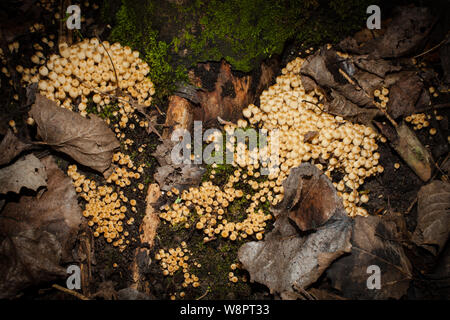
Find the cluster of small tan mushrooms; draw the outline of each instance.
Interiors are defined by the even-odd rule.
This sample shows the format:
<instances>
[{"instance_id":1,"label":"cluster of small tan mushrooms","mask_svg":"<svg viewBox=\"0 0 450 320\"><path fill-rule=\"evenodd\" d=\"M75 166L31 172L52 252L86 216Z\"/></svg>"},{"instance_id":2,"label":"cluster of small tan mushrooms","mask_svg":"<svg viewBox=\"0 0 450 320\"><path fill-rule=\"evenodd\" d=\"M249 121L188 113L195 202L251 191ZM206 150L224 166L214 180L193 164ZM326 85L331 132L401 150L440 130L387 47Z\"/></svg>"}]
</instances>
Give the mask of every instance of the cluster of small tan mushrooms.
<instances>
[{"instance_id":1,"label":"cluster of small tan mushrooms","mask_svg":"<svg viewBox=\"0 0 450 320\"><path fill-rule=\"evenodd\" d=\"M109 185L97 186L96 182L77 172L77 165L70 165L67 172L68 176L72 178L77 193L86 201L86 205L82 215L89 219L88 225L94 228L94 236L98 238L101 234L108 243L112 243L113 246L118 247L121 251L125 250L130 241L125 239L129 234L123 227L124 220L129 226L135 222L133 217L127 218L127 213L130 209L127 206L131 207L131 212L137 212L136 207L137 203L135 199L128 199L120 188L132 185L132 179L140 179L140 174L143 170L143 165L136 168L128 155L119 152L113 155L113 161L122 166L116 167L114 171L107 180L107 184L114 184L117 186ZM145 187L140 182L137 186L141 192ZM137 192L136 187L133 192Z\"/></svg>"},{"instance_id":2,"label":"cluster of small tan mushrooms","mask_svg":"<svg viewBox=\"0 0 450 320\"><path fill-rule=\"evenodd\" d=\"M71 46L64 43L59 45L60 55L52 54L46 64L39 67L38 72L30 78L30 82L37 82L41 94L70 110L75 106L82 116L88 115L86 110L90 97L96 105L102 106L111 104L112 95L116 96L119 88L119 111L122 116L121 128L128 122L127 116L134 111L133 100L144 106L150 106L152 100L151 96L155 91L153 84L146 76L149 71L149 66L139 58L139 52L133 51L128 47L123 47L118 43L110 44L106 41L101 43L97 38L84 40ZM43 64L37 53L32 58L36 64Z\"/></svg>"},{"instance_id":3,"label":"cluster of small tan mushrooms","mask_svg":"<svg viewBox=\"0 0 450 320\"><path fill-rule=\"evenodd\" d=\"M274 180L278 183L284 181L291 169L305 162L313 163L332 180L343 200L344 205L349 216L368 216L367 210L360 206L369 200L368 195L359 193L358 189L363 184L365 179L378 173L382 173L384 169L379 163L380 154L376 151L378 147L377 142L378 134L370 127L349 122L338 116L333 116L322 111L323 106L320 102L322 96L318 91L305 92L300 79L299 72L304 60L299 57L287 64L273 86L263 92L260 98L260 107L251 105L243 111L243 115L248 119L251 124L257 124L265 130L280 130L280 168L268 176L269 180ZM386 102L387 89L383 88L378 94L381 103ZM333 171L344 171L344 176L339 181L333 178Z\"/></svg>"},{"instance_id":4,"label":"cluster of small tan mushrooms","mask_svg":"<svg viewBox=\"0 0 450 320\"><path fill-rule=\"evenodd\" d=\"M163 271L163 276L173 276L180 268L183 272L184 278L182 285L185 289L190 285L195 288L200 285L199 278L193 273L189 272L190 268L189 263L188 265L189 258L192 254L187 248L187 244L183 241L179 247L175 248L170 248L167 252L163 249L160 249L158 253L155 256L156 260L158 260ZM198 268L202 266L195 262L193 264Z\"/></svg>"}]
</instances>

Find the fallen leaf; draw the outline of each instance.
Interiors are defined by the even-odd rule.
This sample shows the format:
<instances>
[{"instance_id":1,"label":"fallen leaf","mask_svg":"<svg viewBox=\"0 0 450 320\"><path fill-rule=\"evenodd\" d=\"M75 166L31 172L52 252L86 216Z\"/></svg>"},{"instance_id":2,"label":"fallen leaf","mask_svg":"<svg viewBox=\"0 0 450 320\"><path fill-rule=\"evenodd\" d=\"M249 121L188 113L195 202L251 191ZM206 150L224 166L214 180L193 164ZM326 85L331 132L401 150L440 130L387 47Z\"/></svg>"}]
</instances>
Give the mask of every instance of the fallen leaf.
<instances>
[{"instance_id":1,"label":"fallen leaf","mask_svg":"<svg viewBox=\"0 0 450 320\"><path fill-rule=\"evenodd\" d=\"M340 42L338 46L344 51L360 54L369 54L374 57L391 58L400 57L413 52L424 40L431 30L436 20L433 16L428 8L424 7L404 7L398 7L392 20L386 27L384 33L380 36L362 43L358 43L355 39L351 37L347 38Z\"/></svg>"},{"instance_id":2,"label":"fallen leaf","mask_svg":"<svg viewBox=\"0 0 450 320\"><path fill-rule=\"evenodd\" d=\"M0 246L0 291L0 297L10 297L30 285L34 285L61 277L66 275L65 270L59 266L73 260L72 249L81 223L82 215L81 209L78 205L77 196L71 180L57 166L52 157L47 157L41 160L44 165L48 176L47 189L39 199L31 196L22 196L18 202L7 202L0 216L0 232L3 236Z\"/></svg>"},{"instance_id":3,"label":"fallen leaf","mask_svg":"<svg viewBox=\"0 0 450 320\"><path fill-rule=\"evenodd\" d=\"M401 116L407 116L416 112L422 108L427 107L430 100L427 90L424 90L424 85L420 78L413 72L405 71L394 75L389 78L395 78L395 82L389 86L390 91L389 94L389 100L387 106L387 110L391 116L395 119ZM392 79L387 79L386 82L392 82ZM422 99L419 98L423 95Z\"/></svg>"},{"instance_id":4,"label":"fallen leaf","mask_svg":"<svg viewBox=\"0 0 450 320\"><path fill-rule=\"evenodd\" d=\"M175 95L169 96L169 103L165 125L166 128L163 133L163 138L170 138L170 134L177 129L183 129L190 130L193 123L193 105L186 99Z\"/></svg>"},{"instance_id":5,"label":"fallen leaf","mask_svg":"<svg viewBox=\"0 0 450 320\"><path fill-rule=\"evenodd\" d=\"M450 228L450 184L446 182L436 180L422 187L418 193L418 212L417 225L412 237L412 241L418 245L426 249L435 255L438 255L444 248L449 236Z\"/></svg>"},{"instance_id":6,"label":"fallen leaf","mask_svg":"<svg viewBox=\"0 0 450 320\"><path fill-rule=\"evenodd\" d=\"M44 165L32 153L19 159L12 164L4 168L0 169L0 194L5 194L9 192L19 193L22 187L35 191L42 186L46 186L47 174Z\"/></svg>"},{"instance_id":7,"label":"fallen leaf","mask_svg":"<svg viewBox=\"0 0 450 320\"><path fill-rule=\"evenodd\" d=\"M318 228L328 221L331 217L343 219L348 215L343 210L342 200L337 194L331 180L314 166L309 164L305 164L292 169L288 177L283 184L285 197L277 208L277 214L281 209L287 212L288 216L302 231L306 231Z\"/></svg>"},{"instance_id":8,"label":"fallen leaf","mask_svg":"<svg viewBox=\"0 0 450 320\"><path fill-rule=\"evenodd\" d=\"M104 121L94 115L90 115L90 119L85 118L76 113L56 105L56 103L40 95L37 95L35 104L31 108L30 114L36 122L38 130L38 136L43 140L44 144L51 146L55 150L60 151L69 155L76 161L85 166L89 167L102 173L110 167L113 153L120 145L115 135L109 128Z\"/></svg>"},{"instance_id":9,"label":"fallen leaf","mask_svg":"<svg viewBox=\"0 0 450 320\"><path fill-rule=\"evenodd\" d=\"M272 293L276 292L280 293L293 291L293 284L304 288L314 283L331 263L340 256L350 250L351 222L339 220L325 225L309 235L301 235L295 227L291 224L286 216L280 216L274 224L275 228L266 237L265 241L245 243L239 250L238 257L244 267L250 274L251 281L261 283L267 286Z\"/></svg>"},{"instance_id":10,"label":"fallen leaf","mask_svg":"<svg viewBox=\"0 0 450 320\"><path fill-rule=\"evenodd\" d=\"M1 258L0 267L0 299L11 298L28 286L42 282L47 282L66 276L66 270L60 266L62 251L60 244L54 235L48 232L30 229L11 235L9 235L0 242L0 254Z\"/></svg>"},{"instance_id":11,"label":"fallen leaf","mask_svg":"<svg viewBox=\"0 0 450 320\"><path fill-rule=\"evenodd\" d=\"M402 69L401 66L395 66L386 60L382 59L376 59L368 55L361 55L352 57L352 60L358 68L362 70L376 75L381 78L384 78L387 74L400 71Z\"/></svg>"},{"instance_id":12,"label":"fallen leaf","mask_svg":"<svg viewBox=\"0 0 450 320\"><path fill-rule=\"evenodd\" d=\"M341 202L334 202L337 196L332 184L328 184L322 180L327 179L316 167L309 164L304 164L290 172L293 178L289 179L290 175L283 185L289 194L281 207L286 209L277 208L278 216L274 224L274 230L267 234L264 241L246 243L239 249L238 257L245 269L250 273L251 281L255 281L266 285L272 293L276 292L288 297L297 288L304 288L314 283L334 260L351 249L350 241L352 225L351 219L347 216ZM335 207L321 206L316 212L319 217L311 216L307 211L315 200L308 196L312 188L317 188L324 194L323 199L330 198ZM289 220L288 214L307 232L301 231ZM296 184L300 192L294 189ZM317 177L317 181L309 177Z\"/></svg>"},{"instance_id":13,"label":"fallen leaf","mask_svg":"<svg viewBox=\"0 0 450 320\"><path fill-rule=\"evenodd\" d=\"M9 163L13 160L22 152L31 148L33 144L23 142L13 134L12 130L8 129L5 136L0 144L0 148L1 152L0 157L0 165L4 165Z\"/></svg>"},{"instance_id":14,"label":"fallen leaf","mask_svg":"<svg viewBox=\"0 0 450 320\"><path fill-rule=\"evenodd\" d=\"M334 262L327 271L327 276L331 281L332 286L341 292L344 297L352 299L388 299L390 298L399 299L407 293L412 276L412 268L400 242L401 238L397 230L397 226L394 222L384 218L376 216L362 217L359 216L354 219L354 223L351 241L352 246L350 255L342 257ZM368 289L367 284L368 279L372 273L367 273L367 268L373 265L378 266L381 271L381 289L373 290Z\"/></svg>"},{"instance_id":15,"label":"fallen leaf","mask_svg":"<svg viewBox=\"0 0 450 320\"><path fill-rule=\"evenodd\" d=\"M324 106L324 111L334 115L341 116L347 120L353 122L365 124L369 124L371 120L378 116L382 114L377 108L362 108L353 103L340 94L336 91L332 89L330 94L331 98L331 101L325 101Z\"/></svg>"}]
</instances>

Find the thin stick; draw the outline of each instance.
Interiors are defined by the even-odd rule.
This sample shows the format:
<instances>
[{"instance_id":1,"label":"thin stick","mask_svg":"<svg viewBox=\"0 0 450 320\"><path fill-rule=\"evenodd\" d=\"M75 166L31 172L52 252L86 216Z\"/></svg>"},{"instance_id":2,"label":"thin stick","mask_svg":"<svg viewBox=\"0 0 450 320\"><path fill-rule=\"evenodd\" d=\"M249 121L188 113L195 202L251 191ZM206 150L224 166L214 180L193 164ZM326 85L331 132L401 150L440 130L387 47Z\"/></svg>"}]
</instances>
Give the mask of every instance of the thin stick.
<instances>
[{"instance_id":1,"label":"thin stick","mask_svg":"<svg viewBox=\"0 0 450 320\"><path fill-rule=\"evenodd\" d=\"M82 294L81 294L77 292L63 287L56 284L53 284L52 287L58 290L76 297L77 298L81 300L90 300L90 299Z\"/></svg>"},{"instance_id":2,"label":"thin stick","mask_svg":"<svg viewBox=\"0 0 450 320\"><path fill-rule=\"evenodd\" d=\"M115 65L108 51L104 45L101 39L96 35L96 39L97 38L104 49L108 56L114 71L116 82L117 87L116 88L116 92L122 93L122 94L124 93L119 86L119 81L115 66ZM163 114L157 105L155 105L156 108L161 115L163 115ZM133 99L132 96L131 99Z\"/></svg>"},{"instance_id":3,"label":"thin stick","mask_svg":"<svg viewBox=\"0 0 450 320\"><path fill-rule=\"evenodd\" d=\"M119 81L115 66L111 57L107 49L104 45L101 39L96 35L96 39L97 38L104 49L108 56L114 71L115 76L116 80L116 91L121 91L119 85Z\"/></svg>"},{"instance_id":4,"label":"thin stick","mask_svg":"<svg viewBox=\"0 0 450 320\"><path fill-rule=\"evenodd\" d=\"M438 44L426 51L420 54L413 57L413 59L415 59L422 56L427 54L432 51L433 51L438 48L448 40L447 37L448 39L448 33L447 36Z\"/></svg>"},{"instance_id":5,"label":"thin stick","mask_svg":"<svg viewBox=\"0 0 450 320\"><path fill-rule=\"evenodd\" d=\"M209 289L207 289L205 293L201 296L195 300L200 300L206 296L209 292Z\"/></svg>"}]
</instances>

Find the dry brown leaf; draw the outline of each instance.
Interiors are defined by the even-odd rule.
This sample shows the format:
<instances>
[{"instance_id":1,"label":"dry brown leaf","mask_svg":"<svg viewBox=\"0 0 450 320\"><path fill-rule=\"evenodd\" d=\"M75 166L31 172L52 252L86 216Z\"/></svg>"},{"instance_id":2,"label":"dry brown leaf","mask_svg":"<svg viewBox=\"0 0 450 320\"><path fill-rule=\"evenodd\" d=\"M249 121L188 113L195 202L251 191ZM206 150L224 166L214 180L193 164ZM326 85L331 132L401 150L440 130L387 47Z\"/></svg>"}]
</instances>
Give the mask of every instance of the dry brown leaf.
<instances>
[{"instance_id":1,"label":"dry brown leaf","mask_svg":"<svg viewBox=\"0 0 450 320\"><path fill-rule=\"evenodd\" d=\"M352 247L350 255L342 257L333 263L327 271L327 275L331 280L332 286L336 289L342 292L344 297L354 299L388 299L390 298L399 299L406 294L408 288L412 277L412 267L401 245L401 236L398 232L396 223L385 218L374 216L367 217L355 217L353 231L351 241ZM367 288L367 280L371 274L367 273L367 268L372 265L377 265L381 271L381 289L371 290Z\"/></svg>"},{"instance_id":2,"label":"dry brown leaf","mask_svg":"<svg viewBox=\"0 0 450 320\"><path fill-rule=\"evenodd\" d=\"M411 6L409 7L400 7L396 8L395 16L387 26L382 35L360 44L353 38L347 38L340 42L339 46L342 50L354 53L363 54L369 54L376 57L390 58L395 57L400 57L412 52L420 45L429 33L433 26L435 19L428 8L424 7L417 7Z\"/></svg>"},{"instance_id":3,"label":"dry brown leaf","mask_svg":"<svg viewBox=\"0 0 450 320\"><path fill-rule=\"evenodd\" d=\"M120 146L115 134L110 130L104 121L94 115L89 119L83 117L78 114L58 106L52 101L38 94L35 103L32 107L30 114L36 122L38 129L38 134L44 143L56 150L67 154L81 164L103 173L110 167L113 151Z\"/></svg>"},{"instance_id":4,"label":"dry brown leaf","mask_svg":"<svg viewBox=\"0 0 450 320\"><path fill-rule=\"evenodd\" d=\"M0 158L0 165L4 165L9 163L15 158L23 151L30 149L32 146L31 144L25 143L16 137L10 129L8 129L7 132L0 145L0 151L1 149Z\"/></svg>"},{"instance_id":5,"label":"dry brown leaf","mask_svg":"<svg viewBox=\"0 0 450 320\"><path fill-rule=\"evenodd\" d=\"M391 116L395 119L399 118L401 116L407 116L429 106L430 98L427 90L424 90L424 85L422 80L413 72L408 71L404 71L388 76L385 82L387 84L393 83L389 87L389 101L387 105L387 110Z\"/></svg>"},{"instance_id":6,"label":"dry brown leaf","mask_svg":"<svg viewBox=\"0 0 450 320\"><path fill-rule=\"evenodd\" d=\"M66 276L65 268L60 267L61 253L61 247L55 236L49 232L29 229L4 238L0 243L0 299L12 298L22 290L31 285L50 281Z\"/></svg>"},{"instance_id":7,"label":"dry brown leaf","mask_svg":"<svg viewBox=\"0 0 450 320\"><path fill-rule=\"evenodd\" d=\"M72 249L81 221L82 214L81 209L78 205L77 196L71 180L57 166L52 157L47 157L41 160L45 166L48 177L47 189L39 199L31 196L22 196L18 202L7 202L0 216L0 232L3 236L0 246L0 291L0 297L10 297L29 285L52 280L66 275L65 270L59 265L73 260L72 255Z\"/></svg>"},{"instance_id":8,"label":"dry brown leaf","mask_svg":"<svg viewBox=\"0 0 450 320\"><path fill-rule=\"evenodd\" d=\"M437 255L443 250L448 239L450 230L450 184L446 182L435 180L421 188L418 194L418 211L417 226L413 234L412 241L418 245Z\"/></svg>"},{"instance_id":9,"label":"dry brown leaf","mask_svg":"<svg viewBox=\"0 0 450 320\"><path fill-rule=\"evenodd\" d=\"M0 194L5 194L9 192L19 193L22 187L35 191L39 188L46 185L47 176L45 168L41 161L32 154L29 154L19 159L12 164L4 168L0 169Z\"/></svg>"},{"instance_id":10,"label":"dry brown leaf","mask_svg":"<svg viewBox=\"0 0 450 320\"><path fill-rule=\"evenodd\" d=\"M304 288L314 283L331 263L340 256L351 249L350 241L352 225L351 219L346 215L341 202L333 202L337 195L331 183L327 184L321 179L326 179L315 166L308 164L302 164L299 168L292 170L290 175L283 185L287 193L286 198L282 205L285 209L278 208L278 217L274 224L274 230L269 233L264 241L246 243L239 249L238 256L244 267L250 274L251 280L264 284L273 292L280 293L285 296L292 296L288 293L294 292L294 288ZM307 196L313 187L321 191L325 198L330 198L330 203L334 203L335 207L319 206L315 212L319 217L309 215L307 209L315 200ZM309 232L300 232L290 220L288 214L296 219L297 224ZM311 176L317 178L315 186Z\"/></svg>"}]
</instances>

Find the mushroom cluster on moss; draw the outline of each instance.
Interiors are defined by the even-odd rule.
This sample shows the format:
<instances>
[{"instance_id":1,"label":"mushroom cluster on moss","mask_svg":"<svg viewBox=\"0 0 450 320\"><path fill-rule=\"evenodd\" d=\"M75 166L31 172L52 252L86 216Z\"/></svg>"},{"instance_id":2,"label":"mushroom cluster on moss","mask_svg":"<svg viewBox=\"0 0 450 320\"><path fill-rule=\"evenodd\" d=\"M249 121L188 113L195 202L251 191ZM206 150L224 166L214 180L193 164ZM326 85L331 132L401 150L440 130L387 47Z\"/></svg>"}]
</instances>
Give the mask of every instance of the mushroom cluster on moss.
<instances>
[{"instance_id":1,"label":"mushroom cluster on moss","mask_svg":"<svg viewBox=\"0 0 450 320\"><path fill-rule=\"evenodd\" d=\"M155 259L158 260L163 271L163 276L173 276L177 271L182 270L184 279L182 285L185 289L190 285L195 288L200 285L199 279L196 275L191 272L189 272L190 268L189 263L188 265L189 258L192 254L187 248L187 244L183 241L179 247L175 248L171 248L166 251L164 249L160 249L155 255Z\"/></svg>"},{"instance_id":2,"label":"mushroom cluster on moss","mask_svg":"<svg viewBox=\"0 0 450 320\"><path fill-rule=\"evenodd\" d=\"M250 105L243 110L243 115L253 125L258 126L264 130L279 130L280 158L280 166L267 177L279 186L289 174L291 168L295 167L304 162L309 162L314 164L332 180L343 200L344 205L348 214L353 217L357 215L367 216L369 212L360 205L368 201L367 196L361 197L358 191L365 179L378 173L382 173L384 169L379 163L380 154L376 151L378 147L377 142L378 135L371 127L352 123L339 116L334 116L323 111L322 94L315 90L308 93L303 88L299 72L304 60L299 57L288 63L282 70L282 75L276 78L276 83L263 92L260 97L260 106ZM387 100L388 89L384 88L379 92L375 93L382 102ZM333 178L333 171L341 171L345 174L338 180Z\"/></svg>"},{"instance_id":3,"label":"mushroom cluster on moss","mask_svg":"<svg viewBox=\"0 0 450 320\"><path fill-rule=\"evenodd\" d=\"M126 220L128 211L137 212L136 206L138 202L134 199L128 199L121 189L132 184L131 179L140 179L140 172L133 172L142 170L143 166L135 167L129 156L119 152L113 155L113 161L122 166L117 166L107 180L107 184L116 184L115 188L110 185L97 186L96 182L79 173L76 165L69 165L67 173L72 180L76 191L86 202L83 214L89 220L88 225L93 228L95 237L103 236L107 242L123 251L131 241L125 239L129 234L123 227L124 222L130 225L134 222L133 216Z\"/></svg>"},{"instance_id":4,"label":"mushroom cluster on moss","mask_svg":"<svg viewBox=\"0 0 450 320\"><path fill-rule=\"evenodd\" d=\"M268 220L272 219L271 215L266 213L259 206L278 197L270 189L270 181L257 182L254 176L253 168L249 168L244 172L242 168L237 168L232 175L229 176L225 186L221 188L210 181L204 181L200 187L192 187L181 192L179 203L167 204L161 208L160 217L173 225L183 224L187 228L192 227L189 222L191 217L195 218L194 228L202 230L205 235L204 240L206 242L220 237L233 241L243 239L253 235L258 240L262 240L265 227ZM234 201L245 197L246 201L250 202L249 206L245 209L245 215L239 219L227 211ZM242 189L234 188L238 182L247 184L251 186L255 194L251 196L250 194L245 195ZM179 194L178 190L174 189L171 194ZM282 193L282 187L278 187L277 192Z\"/></svg>"}]
</instances>

